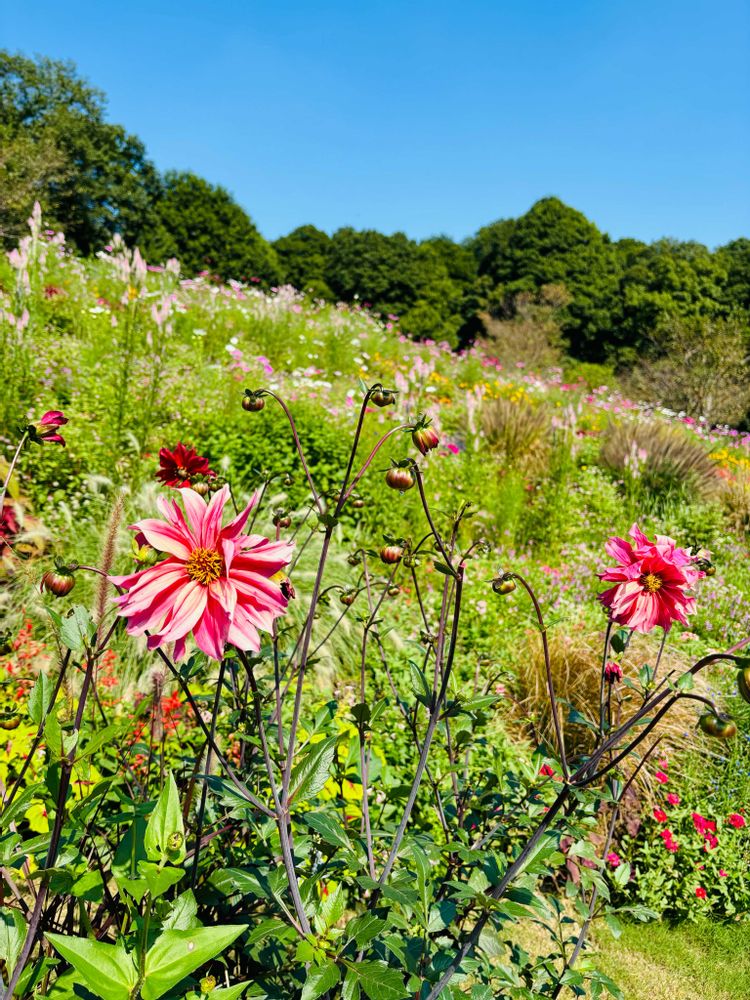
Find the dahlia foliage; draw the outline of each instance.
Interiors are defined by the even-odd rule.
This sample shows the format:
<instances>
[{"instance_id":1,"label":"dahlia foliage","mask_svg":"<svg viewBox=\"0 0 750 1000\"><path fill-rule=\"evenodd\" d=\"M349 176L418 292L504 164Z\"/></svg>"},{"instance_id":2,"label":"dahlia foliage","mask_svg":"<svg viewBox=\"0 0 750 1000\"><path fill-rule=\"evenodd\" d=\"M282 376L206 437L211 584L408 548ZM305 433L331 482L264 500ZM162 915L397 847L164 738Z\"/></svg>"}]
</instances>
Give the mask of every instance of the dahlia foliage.
<instances>
[{"instance_id":1,"label":"dahlia foliage","mask_svg":"<svg viewBox=\"0 0 750 1000\"><path fill-rule=\"evenodd\" d=\"M657 535L656 540L651 542L635 523L629 533L633 543L618 537L611 537L605 545L606 552L617 562L616 566L599 574L600 579L616 584L599 595L599 600L610 612L611 621L644 634L659 626L667 632L675 621L688 625L687 616L695 611L695 600L690 588L705 574L696 566L696 558L686 549L678 547L672 538Z\"/></svg>"},{"instance_id":2,"label":"dahlia foliage","mask_svg":"<svg viewBox=\"0 0 750 1000\"><path fill-rule=\"evenodd\" d=\"M223 510L229 498L229 488L224 486L207 502L191 488L180 489L184 512L176 501L160 497L157 501L163 519L145 519L131 526L154 549L167 556L160 563L129 575L110 577L111 582L128 592L115 599L121 616L127 619L127 632L133 636L149 632L148 647L153 650L173 641L176 662L185 657L187 636L192 633L198 647L210 657L221 661L227 642L246 652L260 650L260 631L271 632L274 620L285 612L289 598L277 577L292 557L293 544L242 533L250 513L257 502L257 494L240 514L222 528Z\"/></svg>"}]
</instances>

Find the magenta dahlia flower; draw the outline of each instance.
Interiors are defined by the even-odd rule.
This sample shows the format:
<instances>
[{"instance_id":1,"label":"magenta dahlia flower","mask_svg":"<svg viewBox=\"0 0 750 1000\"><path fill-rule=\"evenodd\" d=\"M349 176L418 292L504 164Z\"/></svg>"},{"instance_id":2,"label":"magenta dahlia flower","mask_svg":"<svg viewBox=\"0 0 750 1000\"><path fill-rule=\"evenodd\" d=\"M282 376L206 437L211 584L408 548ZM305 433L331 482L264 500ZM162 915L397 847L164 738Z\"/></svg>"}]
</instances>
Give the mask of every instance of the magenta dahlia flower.
<instances>
[{"instance_id":1,"label":"magenta dahlia flower","mask_svg":"<svg viewBox=\"0 0 750 1000\"><path fill-rule=\"evenodd\" d=\"M61 411L54 410L52 411L47 411L36 425L31 425L29 429L33 438L40 443L50 443L59 444L65 447L66 442L62 435L58 432L58 428L68 423L68 420Z\"/></svg>"},{"instance_id":2,"label":"magenta dahlia flower","mask_svg":"<svg viewBox=\"0 0 750 1000\"><path fill-rule=\"evenodd\" d=\"M211 476L208 459L199 455L193 447L187 447L179 442L172 451L164 447L160 449L159 456L160 467L155 476L167 486L182 488L190 486L192 481L199 477Z\"/></svg>"},{"instance_id":3,"label":"magenta dahlia flower","mask_svg":"<svg viewBox=\"0 0 750 1000\"><path fill-rule=\"evenodd\" d=\"M120 616L127 618L127 633L138 636L149 630L148 647L154 649L174 641L174 659L178 661L185 656L186 638L192 631L197 646L210 657L221 661L227 642L246 652L260 650L259 630L270 633L274 620L285 612L289 600L275 577L288 564L293 550L293 544L241 533L257 500L255 495L246 509L222 528L222 515L230 493L226 485L207 502L189 487L180 492L184 513L176 501L161 497L156 501L164 519L146 519L132 525L155 550L168 556L153 566L129 575L109 577L110 581L128 592L116 599Z\"/></svg>"},{"instance_id":4,"label":"magenta dahlia flower","mask_svg":"<svg viewBox=\"0 0 750 1000\"><path fill-rule=\"evenodd\" d=\"M693 557L688 550L677 547L673 540L665 536L657 536L655 541L650 541L636 524L629 533L634 543L618 537L609 538L604 550L619 564L598 575L603 580L612 582L616 585L599 595L600 602L609 609L611 619L614 623L633 628L637 632L646 633L659 626L668 632L675 620L687 625L687 616L695 611L695 600L689 590L703 574L694 564Z\"/></svg>"}]
</instances>

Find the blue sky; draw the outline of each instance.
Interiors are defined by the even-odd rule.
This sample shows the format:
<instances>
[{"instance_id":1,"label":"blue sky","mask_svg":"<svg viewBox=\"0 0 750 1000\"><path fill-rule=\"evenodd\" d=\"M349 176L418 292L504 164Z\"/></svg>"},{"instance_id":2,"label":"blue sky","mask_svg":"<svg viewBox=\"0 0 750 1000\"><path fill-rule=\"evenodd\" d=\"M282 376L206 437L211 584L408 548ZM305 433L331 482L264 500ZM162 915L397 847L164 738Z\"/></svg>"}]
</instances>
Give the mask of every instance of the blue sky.
<instances>
[{"instance_id":1,"label":"blue sky","mask_svg":"<svg viewBox=\"0 0 750 1000\"><path fill-rule=\"evenodd\" d=\"M582 211L613 236L696 238L712 246L750 232L750 4L745 0L503 0L338 2L259 2L236 0L129 3L32 0L1 5L0 46L74 60L82 74L109 94L109 117L141 136L159 168L190 169L229 189L270 239L309 221L330 232L342 225L404 231L417 239L441 232L461 239L489 221L522 213L537 199L553 193Z\"/></svg>"}]
</instances>

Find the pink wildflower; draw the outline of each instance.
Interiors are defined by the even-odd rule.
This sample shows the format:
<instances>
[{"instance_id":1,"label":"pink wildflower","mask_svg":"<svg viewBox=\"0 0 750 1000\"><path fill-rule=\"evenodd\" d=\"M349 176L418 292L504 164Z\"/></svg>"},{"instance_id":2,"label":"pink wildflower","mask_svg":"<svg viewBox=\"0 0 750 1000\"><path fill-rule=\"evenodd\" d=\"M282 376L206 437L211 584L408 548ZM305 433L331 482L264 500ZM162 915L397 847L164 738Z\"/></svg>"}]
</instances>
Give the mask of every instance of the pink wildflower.
<instances>
[{"instance_id":1,"label":"pink wildflower","mask_svg":"<svg viewBox=\"0 0 750 1000\"><path fill-rule=\"evenodd\" d=\"M729 824L738 829L742 828L746 826L746 822L745 818L741 815L737 813L732 813L728 818Z\"/></svg>"},{"instance_id":2,"label":"pink wildflower","mask_svg":"<svg viewBox=\"0 0 750 1000\"><path fill-rule=\"evenodd\" d=\"M622 862L620 856L615 852L609 852L606 857L607 863L613 868L617 868Z\"/></svg>"},{"instance_id":3,"label":"pink wildflower","mask_svg":"<svg viewBox=\"0 0 750 1000\"><path fill-rule=\"evenodd\" d=\"M655 780L661 784L665 784L669 781L667 774L660 770L654 773Z\"/></svg>"},{"instance_id":4,"label":"pink wildflower","mask_svg":"<svg viewBox=\"0 0 750 1000\"><path fill-rule=\"evenodd\" d=\"M57 432L57 428L66 424L68 420L61 411L52 410L54 411L47 411L36 425L31 425L29 429L30 435L37 441L41 443L50 443L59 444L65 447L66 443L62 435Z\"/></svg>"},{"instance_id":5,"label":"pink wildflower","mask_svg":"<svg viewBox=\"0 0 750 1000\"><path fill-rule=\"evenodd\" d=\"M668 820L667 814L662 810L656 807L653 811L653 815L657 822L662 823L666 823Z\"/></svg>"},{"instance_id":6,"label":"pink wildflower","mask_svg":"<svg viewBox=\"0 0 750 1000\"><path fill-rule=\"evenodd\" d=\"M259 629L270 633L274 619L285 613L288 599L275 577L289 561L293 546L286 542L272 542L262 536L241 534L248 517L258 499L254 496L247 508L222 528L222 514L230 494L226 485L207 504L198 493L186 487L181 492L185 515L176 502L160 496L157 502L164 519L146 519L132 526L157 550L168 557L151 567L126 576L110 577L110 581L129 592L117 598L119 615L128 619L127 633L137 636L149 630L148 647L154 649L174 641L174 660L185 657L185 639L191 631L199 648L210 657L221 661L227 642L246 652L260 649Z\"/></svg>"},{"instance_id":7,"label":"pink wildflower","mask_svg":"<svg viewBox=\"0 0 750 1000\"><path fill-rule=\"evenodd\" d=\"M611 537L605 545L606 552L617 562L616 566L600 574L600 579L616 584L599 595L599 599L610 611L611 620L645 634L658 626L668 631L675 620L687 625L687 616L695 610L695 598L687 592L702 573L694 567L689 551L676 546L673 539L658 535L655 542L650 541L637 526L633 525L630 531L634 544L618 537Z\"/></svg>"},{"instance_id":8,"label":"pink wildflower","mask_svg":"<svg viewBox=\"0 0 750 1000\"><path fill-rule=\"evenodd\" d=\"M668 793L666 797L668 804L674 806L679 805L681 800L679 795L675 793Z\"/></svg>"},{"instance_id":9,"label":"pink wildflower","mask_svg":"<svg viewBox=\"0 0 750 1000\"><path fill-rule=\"evenodd\" d=\"M539 774L545 777L553 777L555 773L551 766L545 763L540 769Z\"/></svg>"},{"instance_id":10,"label":"pink wildflower","mask_svg":"<svg viewBox=\"0 0 750 1000\"><path fill-rule=\"evenodd\" d=\"M702 886L698 886L695 890L695 894L697 898L701 899L705 899L707 895L706 890Z\"/></svg>"},{"instance_id":11,"label":"pink wildflower","mask_svg":"<svg viewBox=\"0 0 750 1000\"><path fill-rule=\"evenodd\" d=\"M718 876L724 878L724 877L728 877L728 872L722 869L719 869Z\"/></svg>"},{"instance_id":12,"label":"pink wildflower","mask_svg":"<svg viewBox=\"0 0 750 1000\"><path fill-rule=\"evenodd\" d=\"M714 821L708 820L700 814L696 812L692 812L692 818L696 831L700 834L705 834L707 831L716 832L716 824Z\"/></svg>"}]
</instances>

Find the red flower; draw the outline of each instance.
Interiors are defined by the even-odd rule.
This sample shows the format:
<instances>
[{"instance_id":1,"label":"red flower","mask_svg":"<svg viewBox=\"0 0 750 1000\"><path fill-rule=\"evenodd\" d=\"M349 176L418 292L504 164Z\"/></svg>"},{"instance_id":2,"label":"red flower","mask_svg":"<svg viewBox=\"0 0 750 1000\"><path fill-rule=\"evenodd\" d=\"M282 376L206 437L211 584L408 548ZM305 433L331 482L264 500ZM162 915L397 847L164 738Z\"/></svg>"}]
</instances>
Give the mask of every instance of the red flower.
<instances>
[{"instance_id":1,"label":"red flower","mask_svg":"<svg viewBox=\"0 0 750 1000\"><path fill-rule=\"evenodd\" d=\"M675 854L679 849L678 843L674 840L674 836L671 830L666 828L658 833L664 841L664 845L667 850Z\"/></svg>"},{"instance_id":2,"label":"red flower","mask_svg":"<svg viewBox=\"0 0 750 1000\"><path fill-rule=\"evenodd\" d=\"M200 455L191 447L186 447L182 443L178 443L172 452L164 447L160 449L159 455L160 467L156 474L156 478L168 486L181 488L190 486L192 481L195 477L211 475L208 459Z\"/></svg>"},{"instance_id":3,"label":"red flower","mask_svg":"<svg viewBox=\"0 0 750 1000\"><path fill-rule=\"evenodd\" d=\"M695 829L700 834L704 834L708 831L716 833L716 823L705 818L700 814L693 811L692 816Z\"/></svg>"},{"instance_id":4,"label":"red flower","mask_svg":"<svg viewBox=\"0 0 750 1000\"><path fill-rule=\"evenodd\" d=\"M606 857L606 861L610 864L611 867L616 868L622 863L621 859L616 852L609 852Z\"/></svg>"},{"instance_id":5,"label":"red flower","mask_svg":"<svg viewBox=\"0 0 750 1000\"><path fill-rule=\"evenodd\" d=\"M706 832L704 835L704 850L707 852L714 849L718 846L718 839L714 834L710 832Z\"/></svg>"},{"instance_id":6,"label":"red flower","mask_svg":"<svg viewBox=\"0 0 750 1000\"><path fill-rule=\"evenodd\" d=\"M679 796L675 793L668 793L666 797L669 804L673 806L679 805L681 800Z\"/></svg>"},{"instance_id":7,"label":"red flower","mask_svg":"<svg viewBox=\"0 0 750 1000\"><path fill-rule=\"evenodd\" d=\"M746 826L746 822L745 818L741 815L737 813L732 813L728 818L729 824L738 829L742 828Z\"/></svg>"},{"instance_id":8,"label":"red flower","mask_svg":"<svg viewBox=\"0 0 750 1000\"><path fill-rule=\"evenodd\" d=\"M555 773L551 766L545 764L540 768L539 775L546 777L553 777Z\"/></svg>"},{"instance_id":9,"label":"red flower","mask_svg":"<svg viewBox=\"0 0 750 1000\"><path fill-rule=\"evenodd\" d=\"M718 876L722 878L724 877L728 877L728 872L722 869L719 869Z\"/></svg>"},{"instance_id":10,"label":"red flower","mask_svg":"<svg viewBox=\"0 0 750 1000\"><path fill-rule=\"evenodd\" d=\"M0 553L5 546L5 540L13 537L18 532L19 526L14 507L10 504L3 504L0 514Z\"/></svg>"},{"instance_id":11,"label":"red flower","mask_svg":"<svg viewBox=\"0 0 750 1000\"><path fill-rule=\"evenodd\" d=\"M695 890L695 894L697 898L701 899L705 899L707 895L706 890L702 886L698 886Z\"/></svg>"},{"instance_id":12,"label":"red flower","mask_svg":"<svg viewBox=\"0 0 750 1000\"><path fill-rule=\"evenodd\" d=\"M612 683L622 680L623 674L622 667L614 661L607 661L604 671L604 676L606 680Z\"/></svg>"},{"instance_id":13,"label":"red flower","mask_svg":"<svg viewBox=\"0 0 750 1000\"><path fill-rule=\"evenodd\" d=\"M667 814L662 810L656 807L653 811L653 815L657 822L662 823L666 823L668 820Z\"/></svg>"},{"instance_id":14,"label":"red flower","mask_svg":"<svg viewBox=\"0 0 750 1000\"><path fill-rule=\"evenodd\" d=\"M657 771L654 776L657 781L662 784L668 783L668 776L662 771Z\"/></svg>"},{"instance_id":15,"label":"red flower","mask_svg":"<svg viewBox=\"0 0 750 1000\"><path fill-rule=\"evenodd\" d=\"M30 436L39 443L56 443L65 446L65 441L61 434L57 433L57 428L66 424L68 420L61 411L54 410L52 411L47 411L36 425L30 425L29 430Z\"/></svg>"}]
</instances>

